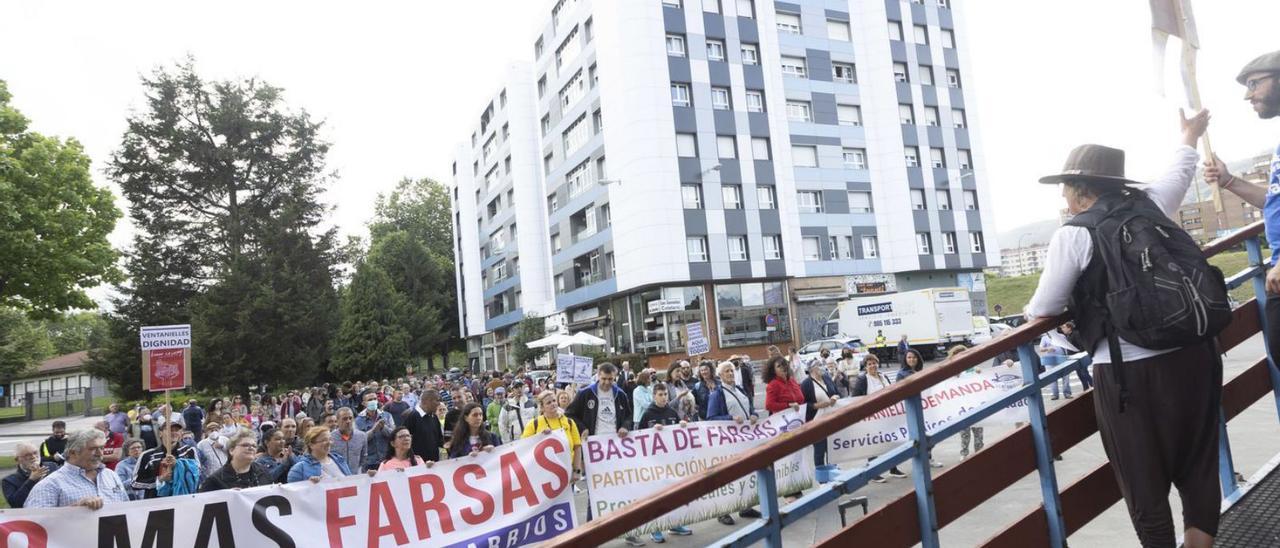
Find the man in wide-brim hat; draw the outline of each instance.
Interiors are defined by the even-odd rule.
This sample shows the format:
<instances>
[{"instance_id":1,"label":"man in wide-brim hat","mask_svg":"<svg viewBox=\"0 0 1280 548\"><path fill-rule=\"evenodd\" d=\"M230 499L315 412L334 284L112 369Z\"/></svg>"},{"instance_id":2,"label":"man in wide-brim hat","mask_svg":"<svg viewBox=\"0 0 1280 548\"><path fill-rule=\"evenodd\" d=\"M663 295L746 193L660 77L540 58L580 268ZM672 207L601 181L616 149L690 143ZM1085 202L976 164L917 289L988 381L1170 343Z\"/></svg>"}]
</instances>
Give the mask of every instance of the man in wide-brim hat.
<instances>
[{"instance_id":1,"label":"man in wide-brim hat","mask_svg":"<svg viewBox=\"0 0 1280 548\"><path fill-rule=\"evenodd\" d=\"M1097 259L1090 227L1067 225L1057 230L1051 239L1044 271L1025 313L1031 318L1057 316L1071 306L1083 350L1091 352L1095 369L1094 406L1103 443L1142 546L1174 547L1176 541L1168 494L1171 485L1177 486L1182 500L1186 547L1210 546L1217 531L1220 494L1218 484L1217 422L1220 388L1212 348L1200 344L1171 350L1147 349L1118 338L1121 378L1114 377L1105 321L1106 274L1102 259ZM1170 218L1177 211L1196 171L1196 144L1207 128L1209 114L1205 110L1188 119L1181 115L1183 146L1178 149L1174 165L1165 175L1145 186L1124 176L1124 151L1099 145L1084 145L1072 150L1062 172L1039 179L1042 184L1060 184L1070 214L1080 215L1096 205L1109 208L1123 200L1151 200L1141 206L1150 212L1153 205Z\"/></svg>"}]
</instances>

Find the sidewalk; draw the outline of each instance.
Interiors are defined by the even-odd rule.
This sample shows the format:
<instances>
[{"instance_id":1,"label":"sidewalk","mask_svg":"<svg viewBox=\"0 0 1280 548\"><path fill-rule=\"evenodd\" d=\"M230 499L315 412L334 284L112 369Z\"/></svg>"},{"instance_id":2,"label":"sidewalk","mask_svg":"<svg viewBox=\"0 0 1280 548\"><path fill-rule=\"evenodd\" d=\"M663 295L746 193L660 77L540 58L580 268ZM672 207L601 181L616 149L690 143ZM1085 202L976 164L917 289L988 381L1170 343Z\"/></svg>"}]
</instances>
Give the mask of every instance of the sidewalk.
<instances>
[{"instance_id":1,"label":"sidewalk","mask_svg":"<svg viewBox=\"0 0 1280 548\"><path fill-rule=\"evenodd\" d=\"M13 456L15 447L18 443L27 442L37 446L52 433L52 423L56 420L63 420L67 425L68 432L90 428L103 417L97 415L89 417L80 416L66 417L59 419L45 419L16 423L0 424L0 455Z\"/></svg>"}]
</instances>

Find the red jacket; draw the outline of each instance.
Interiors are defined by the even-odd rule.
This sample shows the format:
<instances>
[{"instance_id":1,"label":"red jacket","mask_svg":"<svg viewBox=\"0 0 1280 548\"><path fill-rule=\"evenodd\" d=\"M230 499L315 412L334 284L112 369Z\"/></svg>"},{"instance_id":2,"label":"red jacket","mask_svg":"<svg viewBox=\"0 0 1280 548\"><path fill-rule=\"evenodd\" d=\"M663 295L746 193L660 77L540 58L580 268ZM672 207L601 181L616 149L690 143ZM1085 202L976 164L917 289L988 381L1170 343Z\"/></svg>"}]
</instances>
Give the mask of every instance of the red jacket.
<instances>
[{"instance_id":1,"label":"red jacket","mask_svg":"<svg viewBox=\"0 0 1280 548\"><path fill-rule=\"evenodd\" d=\"M793 379L789 378L785 381L780 377L776 377L767 384L765 406L766 410L770 413L777 413L788 408L791 403L803 405L805 401L800 385Z\"/></svg>"}]
</instances>

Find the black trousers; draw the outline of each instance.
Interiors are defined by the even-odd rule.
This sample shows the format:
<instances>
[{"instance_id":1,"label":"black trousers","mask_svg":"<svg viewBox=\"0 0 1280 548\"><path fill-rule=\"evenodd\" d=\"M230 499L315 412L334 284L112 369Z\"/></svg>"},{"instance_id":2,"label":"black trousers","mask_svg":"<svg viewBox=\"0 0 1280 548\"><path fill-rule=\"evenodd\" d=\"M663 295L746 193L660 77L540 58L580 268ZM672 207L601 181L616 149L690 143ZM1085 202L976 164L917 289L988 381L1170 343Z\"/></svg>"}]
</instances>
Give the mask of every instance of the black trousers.
<instances>
[{"instance_id":1,"label":"black trousers","mask_svg":"<svg viewBox=\"0 0 1280 548\"><path fill-rule=\"evenodd\" d=\"M1142 547L1175 547L1175 531L1168 499L1170 485L1177 487L1182 502L1184 526L1196 528L1210 535L1217 534L1221 494L1218 479L1218 418L1220 410L1222 374L1220 363L1207 344L1119 365L1129 392L1124 410L1120 412L1119 391L1111 364L1096 364L1094 404L1103 443Z\"/></svg>"},{"instance_id":2,"label":"black trousers","mask_svg":"<svg viewBox=\"0 0 1280 548\"><path fill-rule=\"evenodd\" d=\"M1268 293L1266 296L1266 303L1264 309L1264 315L1266 323L1266 327L1267 349L1271 357L1276 360L1280 360L1280 295Z\"/></svg>"}]
</instances>

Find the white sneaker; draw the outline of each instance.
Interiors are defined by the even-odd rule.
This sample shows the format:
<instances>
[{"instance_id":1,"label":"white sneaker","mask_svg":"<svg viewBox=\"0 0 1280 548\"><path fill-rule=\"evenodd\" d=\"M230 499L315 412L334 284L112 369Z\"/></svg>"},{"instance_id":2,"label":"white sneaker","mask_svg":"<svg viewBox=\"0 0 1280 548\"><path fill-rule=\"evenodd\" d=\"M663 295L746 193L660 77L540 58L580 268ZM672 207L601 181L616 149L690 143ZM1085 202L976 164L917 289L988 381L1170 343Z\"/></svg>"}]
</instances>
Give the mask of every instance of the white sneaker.
<instances>
[{"instance_id":1,"label":"white sneaker","mask_svg":"<svg viewBox=\"0 0 1280 548\"><path fill-rule=\"evenodd\" d=\"M940 462L935 460L934 460L930 459L930 466L934 468L941 468L945 466Z\"/></svg>"}]
</instances>

